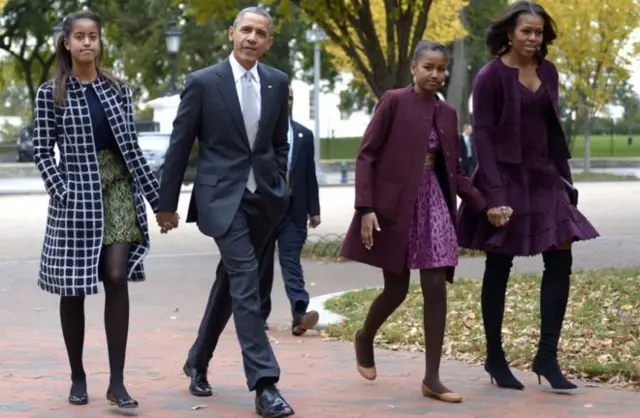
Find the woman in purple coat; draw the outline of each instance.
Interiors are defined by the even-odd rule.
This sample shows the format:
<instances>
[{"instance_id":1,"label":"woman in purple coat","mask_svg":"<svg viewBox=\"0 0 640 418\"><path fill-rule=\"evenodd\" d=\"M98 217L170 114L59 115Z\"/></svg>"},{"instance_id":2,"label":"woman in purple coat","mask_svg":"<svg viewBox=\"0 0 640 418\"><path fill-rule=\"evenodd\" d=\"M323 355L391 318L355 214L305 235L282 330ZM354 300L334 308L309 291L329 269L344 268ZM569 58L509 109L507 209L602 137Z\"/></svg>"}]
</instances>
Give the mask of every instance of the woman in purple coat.
<instances>
[{"instance_id":1,"label":"woman in purple coat","mask_svg":"<svg viewBox=\"0 0 640 418\"><path fill-rule=\"evenodd\" d=\"M487 252L481 299L487 350L485 369L499 387L521 389L525 388L511 373L501 344L501 332L507 284L514 256L532 256L542 253L544 265L541 287L541 328L539 346L532 365L533 372L546 378L553 389L569 390L577 387L563 376L557 360L558 343L568 300L572 262L571 243L596 238L599 234L569 199L567 183L572 182L569 164L570 154L560 121L558 99L558 74L554 65L545 59L549 46L556 37L553 20L542 7L529 1L517 1L511 5L502 17L492 23L485 42L495 58L481 69L476 78L473 91L473 107L475 142L479 163L473 180L486 199L490 212L508 208L513 211L509 221L504 226L494 226L462 205L458 225L459 244L463 247Z\"/></svg>"},{"instance_id":2,"label":"woman in purple coat","mask_svg":"<svg viewBox=\"0 0 640 418\"><path fill-rule=\"evenodd\" d=\"M362 329L355 334L354 341L357 369L365 379L376 379L373 344L378 329L405 299L410 284L410 270L420 270L420 279L424 300L424 327L426 355L426 372L422 384L422 394L446 402L461 402L462 396L447 389L440 381L439 370L446 320L446 282L452 280L457 260L457 244L454 219L457 193L476 211L482 211L486 205L481 195L460 169L456 111L436 97L436 92L444 83L448 58L445 46L422 40L416 47L411 68L415 82L409 87L386 91L378 104L372 119L364 135L356 162L355 213L341 252L343 257L382 268L385 287L372 304Z\"/></svg>"}]
</instances>

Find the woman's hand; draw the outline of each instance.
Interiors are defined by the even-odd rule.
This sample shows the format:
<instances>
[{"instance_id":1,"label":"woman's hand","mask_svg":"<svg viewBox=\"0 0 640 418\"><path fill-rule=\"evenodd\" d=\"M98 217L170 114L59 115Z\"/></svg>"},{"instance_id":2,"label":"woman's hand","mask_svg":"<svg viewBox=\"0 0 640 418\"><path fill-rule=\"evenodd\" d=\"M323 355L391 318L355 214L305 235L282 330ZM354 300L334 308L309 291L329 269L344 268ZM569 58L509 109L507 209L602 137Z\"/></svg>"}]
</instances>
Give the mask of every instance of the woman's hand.
<instances>
[{"instance_id":1,"label":"woman's hand","mask_svg":"<svg viewBox=\"0 0 640 418\"><path fill-rule=\"evenodd\" d=\"M487 215L489 222L493 225L497 227L501 227L505 225L509 222L510 218L513 213L513 209L509 207L505 206L500 206L502 207L497 207L491 208L487 211Z\"/></svg>"},{"instance_id":2,"label":"woman's hand","mask_svg":"<svg viewBox=\"0 0 640 418\"><path fill-rule=\"evenodd\" d=\"M361 221L361 233L362 241L365 247L369 250L373 247L373 231L380 231L380 229L377 218L374 212L370 212L362 216Z\"/></svg>"}]
</instances>

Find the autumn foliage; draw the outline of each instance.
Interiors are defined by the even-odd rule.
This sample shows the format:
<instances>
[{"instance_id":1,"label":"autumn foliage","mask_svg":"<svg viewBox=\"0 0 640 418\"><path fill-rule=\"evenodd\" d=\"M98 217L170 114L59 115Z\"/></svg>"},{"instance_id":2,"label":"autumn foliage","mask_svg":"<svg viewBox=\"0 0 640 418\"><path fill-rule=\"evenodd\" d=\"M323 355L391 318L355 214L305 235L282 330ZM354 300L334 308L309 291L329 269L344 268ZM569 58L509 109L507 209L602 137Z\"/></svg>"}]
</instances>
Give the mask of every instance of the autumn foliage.
<instances>
[{"instance_id":1,"label":"autumn foliage","mask_svg":"<svg viewBox=\"0 0 640 418\"><path fill-rule=\"evenodd\" d=\"M460 11L468 4L470 0L369 0L365 1L347 0L265 0L263 4L278 9L279 16L286 16L286 11L298 6L310 22L315 22L328 36L329 49L338 68L354 74L356 78L366 83L376 97L380 97L388 89L406 86L411 78L409 69L412 52L418 41L427 38L445 43L466 35L464 28L459 18ZM189 9L201 21L214 17L232 18L238 10L238 2L233 0L188 0L187 4Z\"/></svg>"},{"instance_id":2,"label":"autumn foliage","mask_svg":"<svg viewBox=\"0 0 640 418\"><path fill-rule=\"evenodd\" d=\"M550 58L554 61L564 79L561 85L567 106L586 115L593 115L611 100L614 88L623 81L628 79L631 61L640 51L640 43L631 39L632 32L640 26L640 2L636 0L540 0L539 3L544 6L556 21L558 28L558 37L552 49Z\"/></svg>"},{"instance_id":3,"label":"autumn foliage","mask_svg":"<svg viewBox=\"0 0 640 418\"><path fill-rule=\"evenodd\" d=\"M406 69L405 63L409 60L413 49L418 41L422 39L429 39L447 44L458 38L466 36L466 32L459 18L459 14L462 8L468 4L468 0L435 0L424 10L413 10L407 5L396 10L385 7L385 0L372 0L370 10L373 27L378 46L371 46L357 33L362 30L359 26L349 27L341 33L339 25L335 23L335 19L325 19L322 23L325 28L331 28L338 36L332 37L328 50L330 51L337 67L348 72L353 73L359 78L366 82L366 76L374 68L382 68L382 58L387 69ZM382 54L377 63L373 58L378 52ZM426 18L426 30L420 22ZM409 45L403 43L404 39L410 39ZM411 21L411 25L406 25L406 30L404 21ZM408 37L403 39L403 33L405 29ZM358 58L352 55L357 50ZM345 48L345 41L351 45ZM366 54L374 52L370 56ZM324 14L330 16L329 12Z\"/></svg>"},{"instance_id":4,"label":"autumn foliage","mask_svg":"<svg viewBox=\"0 0 640 418\"><path fill-rule=\"evenodd\" d=\"M413 50L418 41L427 38L445 43L467 35L459 18L459 12L470 2L466 0L415 0L411 1L389 0L352 1L346 0L329 0L322 2L311 0L290 0L298 6L328 34L330 45L329 49L338 67L353 74L359 79L366 82L375 96L380 97L387 89L406 86L410 81L409 67Z\"/></svg>"}]
</instances>

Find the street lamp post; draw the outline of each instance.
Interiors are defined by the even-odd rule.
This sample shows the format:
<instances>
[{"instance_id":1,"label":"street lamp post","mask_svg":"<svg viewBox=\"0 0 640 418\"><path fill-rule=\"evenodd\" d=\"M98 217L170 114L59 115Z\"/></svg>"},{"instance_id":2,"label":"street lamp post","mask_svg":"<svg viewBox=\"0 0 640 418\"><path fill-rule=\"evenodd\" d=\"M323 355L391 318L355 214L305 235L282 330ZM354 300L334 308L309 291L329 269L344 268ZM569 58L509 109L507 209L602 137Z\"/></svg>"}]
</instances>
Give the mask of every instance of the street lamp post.
<instances>
[{"instance_id":1,"label":"street lamp post","mask_svg":"<svg viewBox=\"0 0 640 418\"><path fill-rule=\"evenodd\" d=\"M320 89L321 63L321 42L327 39L327 36L324 31L315 24L307 33L307 41L314 43L314 68L313 72L314 78L314 138L315 158L316 174L319 184L326 184L326 180L320 163Z\"/></svg>"},{"instance_id":2,"label":"street lamp post","mask_svg":"<svg viewBox=\"0 0 640 418\"><path fill-rule=\"evenodd\" d=\"M179 51L182 33L182 32L176 25L176 20L170 19L168 28L165 32L166 45L170 61L171 74L169 90L167 94L169 96L177 94L178 90L176 84L176 59Z\"/></svg>"}]
</instances>

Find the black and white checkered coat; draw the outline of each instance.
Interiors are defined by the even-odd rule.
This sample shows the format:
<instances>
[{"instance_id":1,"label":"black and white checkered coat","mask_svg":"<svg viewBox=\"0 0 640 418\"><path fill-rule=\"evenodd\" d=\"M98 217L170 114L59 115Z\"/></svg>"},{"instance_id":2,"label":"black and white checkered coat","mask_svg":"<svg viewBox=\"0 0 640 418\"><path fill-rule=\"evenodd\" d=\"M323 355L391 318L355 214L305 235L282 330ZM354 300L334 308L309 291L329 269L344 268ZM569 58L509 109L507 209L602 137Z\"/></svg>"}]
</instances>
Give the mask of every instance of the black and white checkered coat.
<instances>
[{"instance_id":1,"label":"black and white checkered coat","mask_svg":"<svg viewBox=\"0 0 640 418\"><path fill-rule=\"evenodd\" d=\"M104 231L102 190L89 110L82 85L77 78L71 77L68 82L67 104L63 108L53 104L53 82L43 84L37 92L34 115L34 159L50 197L45 235L39 273L39 286L50 293L68 296L96 294L99 290L98 270ZM118 87L100 74L93 86L105 110L109 123L133 180L137 219L144 233L144 241L131 247L128 259L128 277L130 281L143 281L145 277L142 261L150 250L145 198L156 212L158 197L158 182L146 162L139 147L134 123L131 93L126 86ZM54 160L54 147L56 143L60 152L59 165Z\"/></svg>"}]
</instances>

